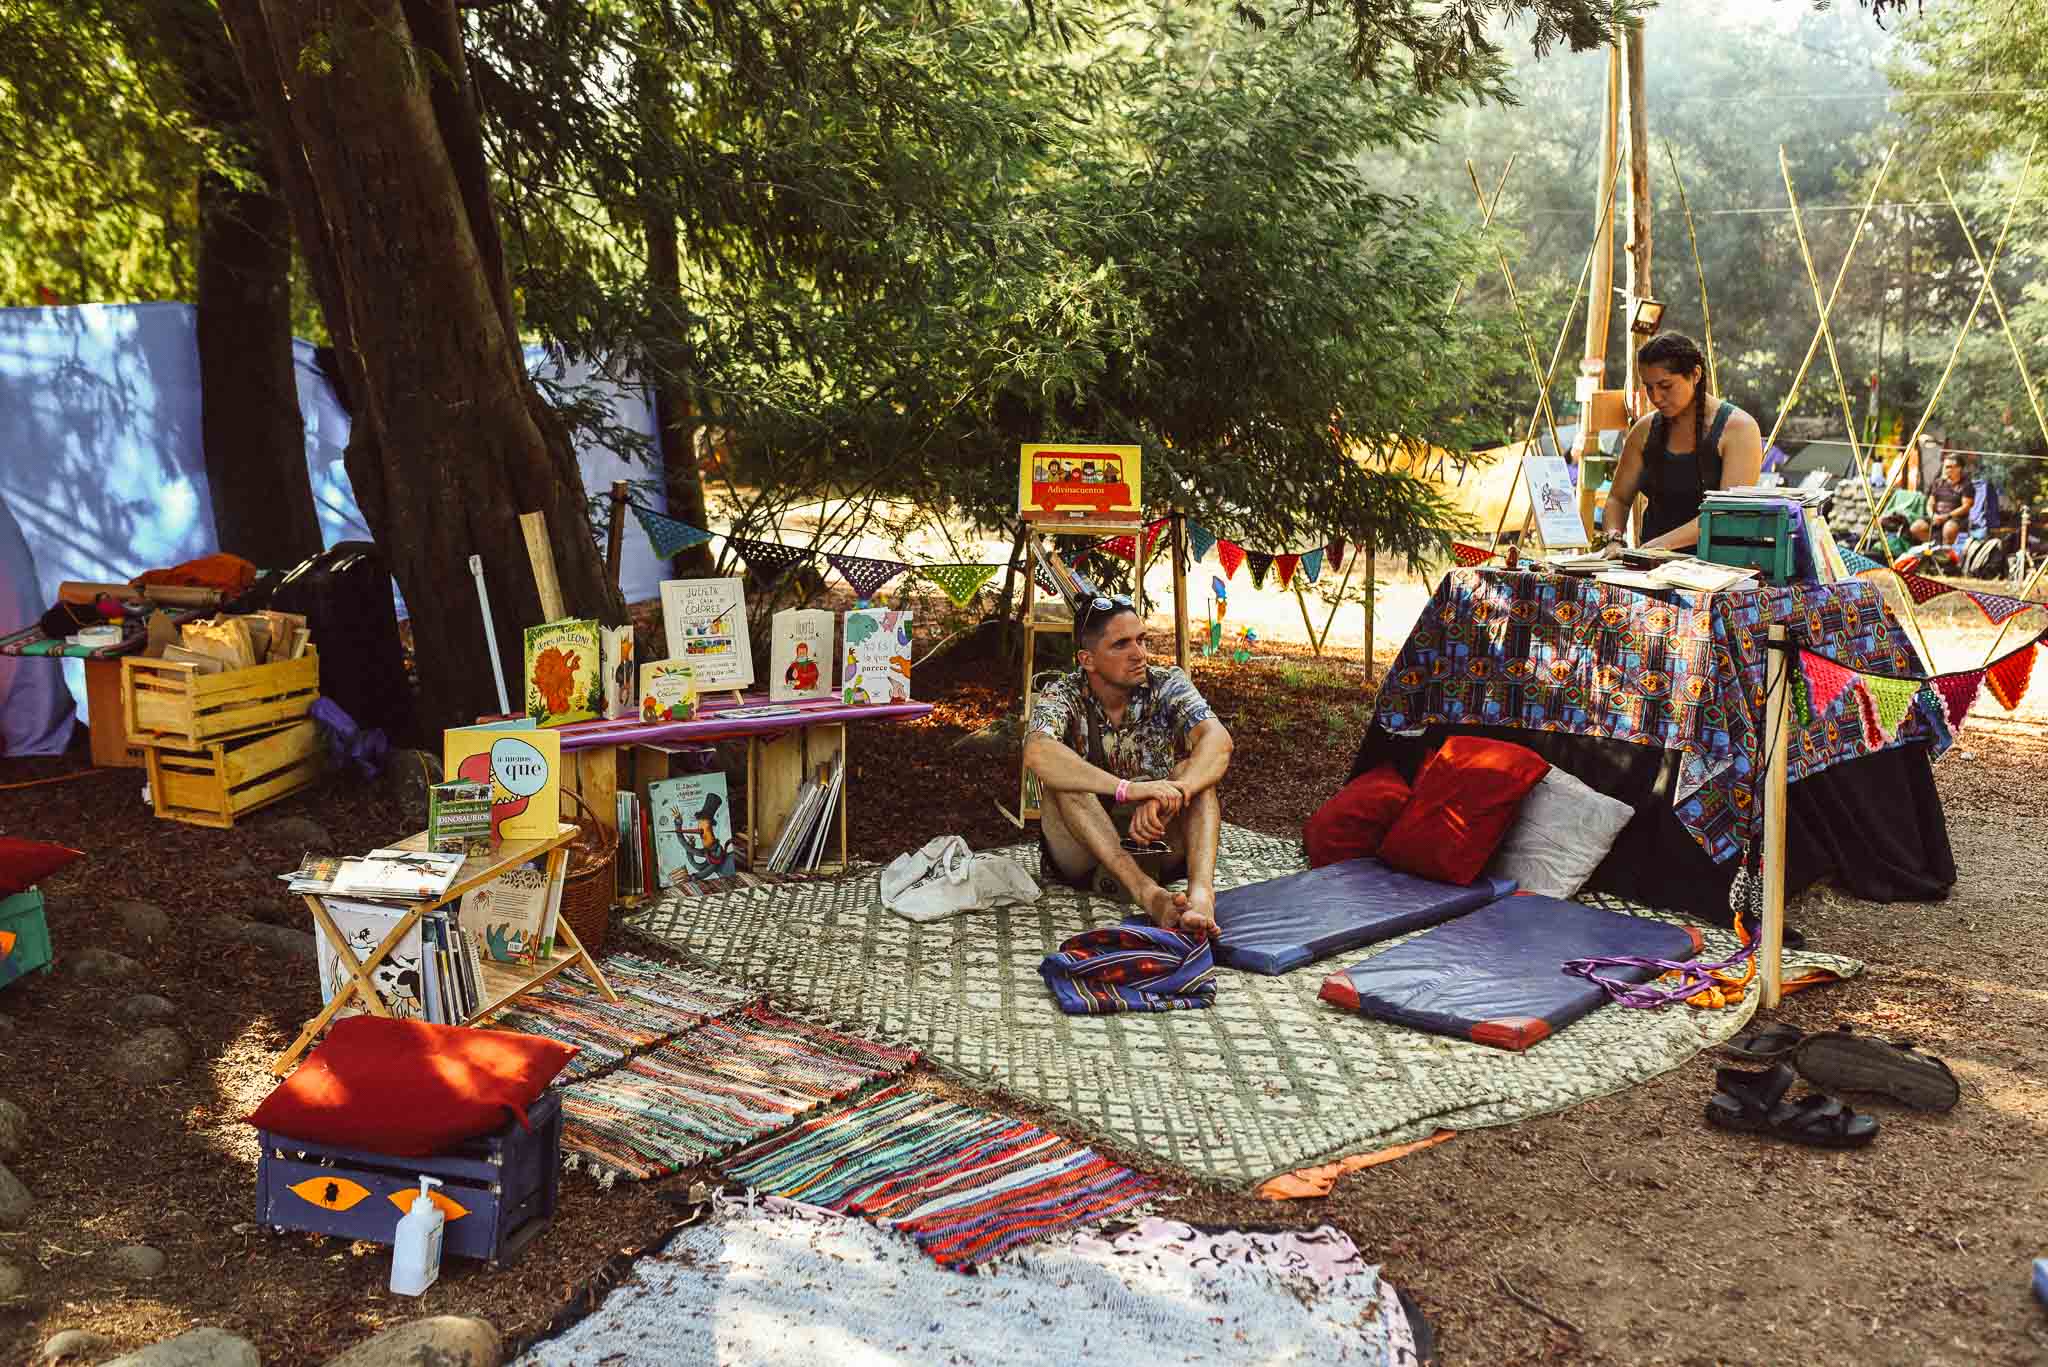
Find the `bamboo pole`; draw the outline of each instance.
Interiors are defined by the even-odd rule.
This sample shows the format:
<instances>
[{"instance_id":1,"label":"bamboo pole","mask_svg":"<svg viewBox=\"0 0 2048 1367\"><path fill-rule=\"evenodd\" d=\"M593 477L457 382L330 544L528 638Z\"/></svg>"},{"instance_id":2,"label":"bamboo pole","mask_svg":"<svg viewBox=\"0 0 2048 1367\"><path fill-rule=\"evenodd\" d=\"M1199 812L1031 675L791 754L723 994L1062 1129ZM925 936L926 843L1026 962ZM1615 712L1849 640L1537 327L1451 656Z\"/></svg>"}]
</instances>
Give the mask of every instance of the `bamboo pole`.
<instances>
[{"instance_id":1,"label":"bamboo pole","mask_svg":"<svg viewBox=\"0 0 2048 1367\"><path fill-rule=\"evenodd\" d=\"M1333 627L1335 618L1341 606L1344 592L1347 588L1358 561L1358 555L1354 548L1354 554L1344 567L1343 576L1337 591L1330 601L1330 607L1320 639L1326 642Z\"/></svg>"},{"instance_id":2,"label":"bamboo pole","mask_svg":"<svg viewBox=\"0 0 2048 1367\"><path fill-rule=\"evenodd\" d=\"M1796 196L1786 152L1781 144L1780 151L1781 175L1787 191L1790 214L1805 273L1817 310L1823 310L1823 295ZM1852 468L1861 471L1862 461L1853 412L1831 328L1824 316L1820 325L1851 452ZM1926 667L1933 670L1933 654L1923 626L1919 619L1915 600L1910 593L1903 593L1906 616ZM1880 538L1887 564L1896 571L1896 563L1889 540Z\"/></svg>"},{"instance_id":3,"label":"bamboo pole","mask_svg":"<svg viewBox=\"0 0 2048 1367\"><path fill-rule=\"evenodd\" d=\"M1867 196L1822 314L1823 328L1829 317L1861 239L1863 229L1897 147L1896 142L1888 148ZM1770 450L1797 400L1800 387L1821 343L1822 331L1817 329L1777 415L1773 427L1763 443L1762 449L1766 452Z\"/></svg>"},{"instance_id":4,"label":"bamboo pole","mask_svg":"<svg viewBox=\"0 0 2048 1367\"><path fill-rule=\"evenodd\" d=\"M1590 245L1579 280L1555 347L1548 376L1544 378L1536 406L1524 428L1523 446L1533 439L1539 416L1548 409L1547 395L1549 386L1553 381L1567 341L1580 297L1585 294L1598 243L1597 236L1595 243ZM1507 511L1520 487L1522 467L1517 462L1490 544L1497 548L1504 529ZM1607 188L1607 216L1611 217L1622 164L1618 157L1611 170ZM1501 262L1502 269L1508 276L1511 292L1514 286L1503 255Z\"/></svg>"},{"instance_id":5,"label":"bamboo pole","mask_svg":"<svg viewBox=\"0 0 2048 1367\"><path fill-rule=\"evenodd\" d=\"M1482 213L1480 228L1482 234L1489 228L1501 200L1502 194L1518 154L1510 154L1499 178L1491 202L1481 193L1480 200ZM1454 316L1464 285L1462 278L1455 286L1445 313L1446 323ZM1477 188L1476 173L1474 173L1475 189ZM1471 164L1468 159L1467 166L1471 171Z\"/></svg>"},{"instance_id":6,"label":"bamboo pole","mask_svg":"<svg viewBox=\"0 0 2048 1367\"><path fill-rule=\"evenodd\" d=\"M1364 582L1364 646L1366 681L1371 684L1375 676L1375 606L1376 576L1376 539L1369 533L1362 552L1365 561Z\"/></svg>"},{"instance_id":7,"label":"bamboo pole","mask_svg":"<svg viewBox=\"0 0 2048 1367\"><path fill-rule=\"evenodd\" d=\"M1580 372L1604 387L1613 291L1613 201L1604 185L1596 192L1593 248L1583 351ZM1605 165L1620 165L1619 124L1621 113L1621 46L1611 43L1607 47L1607 66L1601 134L1601 163ZM1581 423L1579 451L1582 457L1595 448L1589 423Z\"/></svg>"},{"instance_id":8,"label":"bamboo pole","mask_svg":"<svg viewBox=\"0 0 2048 1367\"><path fill-rule=\"evenodd\" d=\"M1708 393L1718 394L1716 353L1713 339L1708 291L1689 202L1672 147L1667 138L1665 145L1688 234L1701 299Z\"/></svg>"},{"instance_id":9,"label":"bamboo pole","mask_svg":"<svg viewBox=\"0 0 2048 1367\"><path fill-rule=\"evenodd\" d=\"M1763 857L1761 871L1764 899L1761 933L1762 1004L1765 1009L1777 1008L1782 994L1782 957L1784 922L1789 740L1791 716L1789 677L1790 655L1787 628L1781 623L1772 623L1768 633L1768 680L1765 722L1769 746L1765 788Z\"/></svg>"},{"instance_id":10,"label":"bamboo pole","mask_svg":"<svg viewBox=\"0 0 2048 1367\"><path fill-rule=\"evenodd\" d=\"M1974 326L2002 252L2020 197L2016 188L2008 202L2006 216L1988 264L1984 269L1978 293L1966 318L1957 333L1949 358L1918 423L1903 447L1906 453L1917 452L1919 442L1956 364L1969 333ZM1856 543L1856 550L1861 551L1891 495L1899 483L1908 462L1902 458L1888 479L1882 496L1875 506L1873 516ZM2020 177L2023 183L2031 165L2034 149L2030 144Z\"/></svg>"},{"instance_id":11,"label":"bamboo pole","mask_svg":"<svg viewBox=\"0 0 2048 1367\"><path fill-rule=\"evenodd\" d=\"M1304 594L1298 577L1292 586L1292 591L1296 599L1312 649L1312 654L1318 659L1322 653L1322 644L1316 634L1306 603Z\"/></svg>"},{"instance_id":12,"label":"bamboo pole","mask_svg":"<svg viewBox=\"0 0 2048 1367\"><path fill-rule=\"evenodd\" d=\"M1628 21L1623 28L1623 81L1626 92L1630 188L1628 222L1626 290L1628 343L1625 349L1625 397L1632 417L1637 399L1638 379L1633 315L1639 299L1652 296L1652 218L1650 193L1646 98L1644 28L1641 19Z\"/></svg>"},{"instance_id":13,"label":"bamboo pole","mask_svg":"<svg viewBox=\"0 0 2048 1367\"><path fill-rule=\"evenodd\" d=\"M618 480L611 483L607 539L606 571L608 580L615 590L619 587L623 539L623 517L628 498L628 481Z\"/></svg>"},{"instance_id":14,"label":"bamboo pole","mask_svg":"<svg viewBox=\"0 0 2048 1367\"><path fill-rule=\"evenodd\" d=\"M1175 614L1175 642L1176 664L1185 673L1189 666L1189 643L1188 616L1185 608L1186 586L1186 515L1176 508L1171 515L1169 538L1169 553L1172 558L1173 597Z\"/></svg>"}]
</instances>

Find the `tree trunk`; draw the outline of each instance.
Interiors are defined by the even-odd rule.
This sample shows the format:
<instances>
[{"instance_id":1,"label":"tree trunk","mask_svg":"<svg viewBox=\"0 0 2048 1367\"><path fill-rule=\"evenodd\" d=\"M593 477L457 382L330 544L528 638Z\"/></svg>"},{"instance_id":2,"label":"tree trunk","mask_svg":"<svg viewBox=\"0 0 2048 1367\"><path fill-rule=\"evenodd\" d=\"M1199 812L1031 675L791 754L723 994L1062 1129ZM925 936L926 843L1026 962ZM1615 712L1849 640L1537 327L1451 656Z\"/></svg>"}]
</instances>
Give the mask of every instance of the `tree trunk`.
<instances>
[{"instance_id":1,"label":"tree trunk","mask_svg":"<svg viewBox=\"0 0 2048 1367\"><path fill-rule=\"evenodd\" d=\"M393 569L413 619L423 724L436 730L496 708L468 559L480 555L493 607L500 652L514 674L523 656L522 628L541 621L539 599L517 520L522 512L544 511L567 610L573 615L619 618L618 598L606 585L573 450L525 372L518 336L506 324L502 265L480 158L465 70L417 39L399 0L341 0L315 7L284 0L222 0L222 12L282 162L304 172L286 177L293 211L316 281L356 402L347 464L360 508ZM448 0L410 5L430 29L453 13ZM458 90L436 101L436 82L454 82Z\"/></svg>"},{"instance_id":2,"label":"tree trunk","mask_svg":"<svg viewBox=\"0 0 2048 1367\"><path fill-rule=\"evenodd\" d=\"M200 242L198 255L197 332L202 400L201 436L219 547L265 568L288 568L320 550L322 542L306 459L304 426L296 394L290 315L290 237L286 206L274 193L238 190L216 175L206 174L199 185Z\"/></svg>"}]
</instances>

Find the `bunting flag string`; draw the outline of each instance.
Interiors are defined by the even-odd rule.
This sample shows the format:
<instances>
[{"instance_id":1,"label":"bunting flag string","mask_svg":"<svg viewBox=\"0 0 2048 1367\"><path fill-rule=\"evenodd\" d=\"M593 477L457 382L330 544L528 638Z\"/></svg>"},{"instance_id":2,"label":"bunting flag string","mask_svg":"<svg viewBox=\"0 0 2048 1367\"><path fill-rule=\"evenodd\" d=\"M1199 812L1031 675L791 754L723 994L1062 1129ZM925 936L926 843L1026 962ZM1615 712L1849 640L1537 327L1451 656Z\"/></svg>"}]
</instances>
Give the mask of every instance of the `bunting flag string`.
<instances>
[{"instance_id":1,"label":"bunting flag string","mask_svg":"<svg viewBox=\"0 0 2048 1367\"><path fill-rule=\"evenodd\" d=\"M1451 545L1452 555L1457 564L1463 567L1475 567L1495 558L1496 553L1492 550L1467 543L1453 541Z\"/></svg>"},{"instance_id":2,"label":"bunting flag string","mask_svg":"<svg viewBox=\"0 0 2048 1367\"><path fill-rule=\"evenodd\" d=\"M1233 578L1236 571L1244 561L1246 554L1244 550L1234 542L1224 539L1216 543L1218 559L1224 570L1226 580Z\"/></svg>"},{"instance_id":3,"label":"bunting flag string","mask_svg":"<svg viewBox=\"0 0 2048 1367\"><path fill-rule=\"evenodd\" d=\"M1826 714L1856 677L1853 672L1825 656L1801 650L1801 671L1806 681L1811 708L1814 715Z\"/></svg>"},{"instance_id":4,"label":"bunting flag string","mask_svg":"<svg viewBox=\"0 0 2048 1367\"><path fill-rule=\"evenodd\" d=\"M1277 576L1276 583L1277 587L1284 589L1288 587L1294 578L1301 559L1301 555L1294 553L1285 553L1275 557L1273 564Z\"/></svg>"},{"instance_id":5,"label":"bunting flag string","mask_svg":"<svg viewBox=\"0 0 2048 1367\"><path fill-rule=\"evenodd\" d=\"M1254 589L1262 588L1264 579L1274 562L1274 557L1267 553L1249 550L1244 553L1245 559L1249 567Z\"/></svg>"},{"instance_id":6,"label":"bunting flag string","mask_svg":"<svg viewBox=\"0 0 2048 1367\"><path fill-rule=\"evenodd\" d=\"M1964 589L1963 594L1977 606L1992 626L2002 626L2018 614L2038 605L2025 600L2005 595Z\"/></svg>"},{"instance_id":7,"label":"bunting flag string","mask_svg":"<svg viewBox=\"0 0 2048 1367\"><path fill-rule=\"evenodd\" d=\"M799 565L809 562L814 553L806 549L777 543L727 535L725 539L729 547L756 573L771 582L777 581Z\"/></svg>"},{"instance_id":8,"label":"bunting flag string","mask_svg":"<svg viewBox=\"0 0 2048 1367\"><path fill-rule=\"evenodd\" d=\"M631 508L657 558L663 560L671 559L685 550L708 541L713 537L711 533L633 502Z\"/></svg>"},{"instance_id":9,"label":"bunting flag string","mask_svg":"<svg viewBox=\"0 0 2048 1367\"><path fill-rule=\"evenodd\" d=\"M1194 562L1198 563L1205 559L1211 548L1217 544L1217 538L1208 529L1197 523L1191 521L1188 525L1189 550Z\"/></svg>"},{"instance_id":10,"label":"bunting flag string","mask_svg":"<svg viewBox=\"0 0 2048 1367\"><path fill-rule=\"evenodd\" d=\"M997 564L952 563L920 566L917 572L940 588L955 607L965 607L982 587L989 582L1001 567Z\"/></svg>"},{"instance_id":11,"label":"bunting flag string","mask_svg":"<svg viewBox=\"0 0 2048 1367\"><path fill-rule=\"evenodd\" d=\"M1865 710L1866 732L1874 725L1882 745L1890 743L1925 685L1910 680L1874 678L1859 679L1860 704Z\"/></svg>"},{"instance_id":12,"label":"bunting flag string","mask_svg":"<svg viewBox=\"0 0 2048 1367\"><path fill-rule=\"evenodd\" d=\"M1845 565L1853 575L1860 575L1868 572L1888 568L1883 563L1853 548L1842 546L1840 549Z\"/></svg>"},{"instance_id":13,"label":"bunting flag string","mask_svg":"<svg viewBox=\"0 0 2048 1367\"><path fill-rule=\"evenodd\" d=\"M1137 558L1137 546L1135 537L1127 534L1107 538L1097 542L1089 549L1099 550L1135 565Z\"/></svg>"},{"instance_id":14,"label":"bunting flag string","mask_svg":"<svg viewBox=\"0 0 2048 1367\"><path fill-rule=\"evenodd\" d=\"M2008 712L2015 710L2026 693L2035 661L2035 650L2023 649L2010 654L1988 668L1985 674L1985 683L1993 695Z\"/></svg>"},{"instance_id":15,"label":"bunting flag string","mask_svg":"<svg viewBox=\"0 0 2048 1367\"><path fill-rule=\"evenodd\" d=\"M854 590L860 601L872 601L882 587L913 568L909 564L892 560L868 558L844 553L826 553L828 562Z\"/></svg>"},{"instance_id":16,"label":"bunting flag string","mask_svg":"<svg viewBox=\"0 0 2048 1367\"><path fill-rule=\"evenodd\" d=\"M1924 605L1933 598L1954 591L1954 587L1939 580L1907 571L1896 571L1916 606Z\"/></svg>"},{"instance_id":17,"label":"bunting flag string","mask_svg":"<svg viewBox=\"0 0 2048 1367\"><path fill-rule=\"evenodd\" d=\"M2012 648L2004 655L1982 667L1986 671L1993 670L2018 656L2029 654L2038 647L2048 646L2048 628ZM1933 682L1946 675L1905 675L1891 674L1880 671L1855 669L1850 671L1862 677L1875 677L1908 679L1916 683ZM1831 657L1802 648L1800 653L1804 659L1821 660L1838 667L1848 669Z\"/></svg>"},{"instance_id":18,"label":"bunting flag string","mask_svg":"<svg viewBox=\"0 0 2048 1367\"><path fill-rule=\"evenodd\" d=\"M1316 548L1302 553L1300 563L1307 581L1312 584L1317 582L1321 574L1325 553L1324 548Z\"/></svg>"},{"instance_id":19,"label":"bunting flag string","mask_svg":"<svg viewBox=\"0 0 2048 1367\"><path fill-rule=\"evenodd\" d=\"M1329 568L1334 572L1342 571L1347 551L1346 543L1340 539L1332 539L1326 547Z\"/></svg>"},{"instance_id":20,"label":"bunting flag string","mask_svg":"<svg viewBox=\"0 0 2048 1367\"><path fill-rule=\"evenodd\" d=\"M1943 702L1951 731L1960 731L1967 715L1981 691L1986 671L1980 669L1936 677L1932 682Z\"/></svg>"}]
</instances>

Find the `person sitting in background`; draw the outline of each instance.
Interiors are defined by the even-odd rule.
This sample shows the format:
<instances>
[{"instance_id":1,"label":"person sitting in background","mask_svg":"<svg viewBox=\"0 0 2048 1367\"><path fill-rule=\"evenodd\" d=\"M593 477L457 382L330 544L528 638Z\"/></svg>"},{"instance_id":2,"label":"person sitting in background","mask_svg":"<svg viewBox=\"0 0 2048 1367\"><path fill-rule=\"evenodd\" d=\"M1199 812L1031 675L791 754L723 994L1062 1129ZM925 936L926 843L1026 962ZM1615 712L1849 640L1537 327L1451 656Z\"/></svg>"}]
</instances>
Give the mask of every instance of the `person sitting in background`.
<instances>
[{"instance_id":1,"label":"person sitting in background","mask_svg":"<svg viewBox=\"0 0 2048 1367\"><path fill-rule=\"evenodd\" d=\"M1965 475L1961 457L1947 453L1943 458L1940 476L1928 491L1930 507L1943 545L1952 545L1970 528L1969 516L1977 501L1974 487Z\"/></svg>"}]
</instances>

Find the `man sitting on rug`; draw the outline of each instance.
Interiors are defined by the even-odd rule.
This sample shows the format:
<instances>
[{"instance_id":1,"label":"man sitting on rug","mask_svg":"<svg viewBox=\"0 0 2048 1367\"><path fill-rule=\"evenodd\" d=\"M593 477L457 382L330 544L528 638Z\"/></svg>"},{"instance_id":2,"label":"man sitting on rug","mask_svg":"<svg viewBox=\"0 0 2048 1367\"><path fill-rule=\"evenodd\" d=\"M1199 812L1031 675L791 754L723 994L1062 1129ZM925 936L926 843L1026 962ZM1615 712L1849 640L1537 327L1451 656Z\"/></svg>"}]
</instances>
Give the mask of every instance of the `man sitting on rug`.
<instances>
[{"instance_id":1,"label":"man sitting on rug","mask_svg":"<svg viewBox=\"0 0 2048 1367\"><path fill-rule=\"evenodd\" d=\"M1083 602L1075 617L1077 670L1040 694L1027 727L1023 760L1041 784L1041 876L1085 890L1130 897L1160 926L1198 936L1214 935L1214 879L1221 819L1217 788L1229 765L1233 739L1182 670L1149 666L1144 623L1127 597L1096 596ZM1160 885L1186 876L1188 891L1176 895Z\"/></svg>"}]
</instances>

